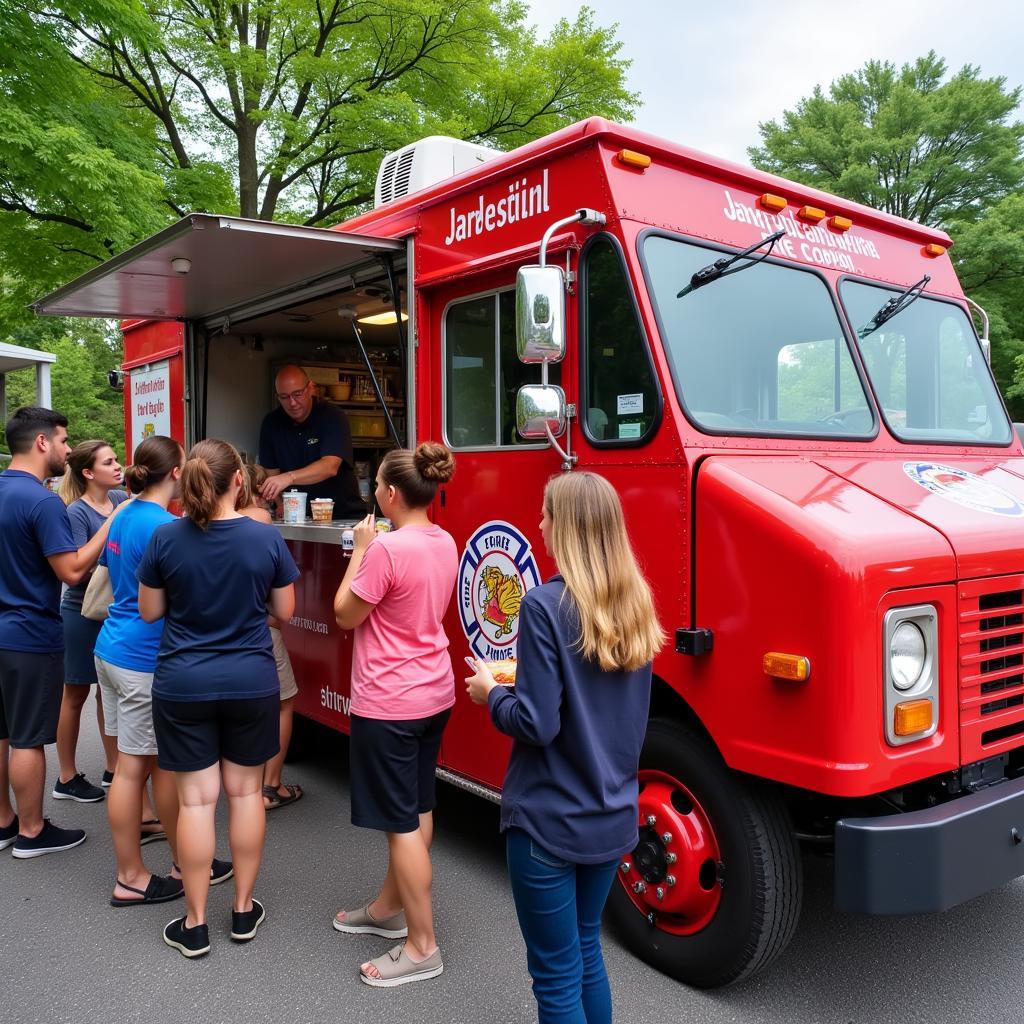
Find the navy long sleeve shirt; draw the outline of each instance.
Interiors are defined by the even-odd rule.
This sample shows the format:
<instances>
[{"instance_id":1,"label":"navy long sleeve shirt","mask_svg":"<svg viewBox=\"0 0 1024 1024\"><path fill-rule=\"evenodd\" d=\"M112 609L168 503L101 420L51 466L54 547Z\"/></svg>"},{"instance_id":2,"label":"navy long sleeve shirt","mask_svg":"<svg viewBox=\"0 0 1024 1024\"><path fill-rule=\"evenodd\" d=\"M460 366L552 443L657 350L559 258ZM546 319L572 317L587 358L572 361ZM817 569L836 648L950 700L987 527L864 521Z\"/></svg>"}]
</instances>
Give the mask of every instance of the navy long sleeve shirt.
<instances>
[{"instance_id":1,"label":"navy long sleeve shirt","mask_svg":"<svg viewBox=\"0 0 1024 1024\"><path fill-rule=\"evenodd\" d=\"M560 576L526 593L521 608L516 684L514 691L498 685L489 694L488 703L494 725L515 740L502 794L501 829L522 828L545 849L570 863L597 864L620 856L637 845L638 761L648 718L652 670L650 664L634 671L602 671L597 664L586 660L575 650L579 634L578 614Z\"/></svg>"}]
</instances>

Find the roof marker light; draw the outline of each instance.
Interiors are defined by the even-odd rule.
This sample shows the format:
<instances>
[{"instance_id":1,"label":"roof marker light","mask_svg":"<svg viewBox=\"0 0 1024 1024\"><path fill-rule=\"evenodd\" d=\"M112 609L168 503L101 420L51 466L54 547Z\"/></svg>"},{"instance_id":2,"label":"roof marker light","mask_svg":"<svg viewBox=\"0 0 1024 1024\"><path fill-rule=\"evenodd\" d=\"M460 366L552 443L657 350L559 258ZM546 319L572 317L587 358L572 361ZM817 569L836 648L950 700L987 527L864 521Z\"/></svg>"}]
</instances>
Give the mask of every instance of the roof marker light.
<instances>
[{"instance_id":1,"label":"roof marker light","mask_svg":"<svg viewBox=\"0 0 1024 1024\"><path fill-rule=\"evenodd\" d=\"M853 225L852 219L839 215L830 217L828 223L829 227L838 232L844 232L850 229Z\"/></svg>"},{"instance_id":2,"label":"roof marker light","mask_svg":"<svg viewBox=\"0 0 1024 1024\"><path fill-rule=\"evenodd\" d=\"M808 205L805 205L798 211L797 216L806 221L813 223L817 223L826 218L826 212L819 208Z\"/></svg>"},{"instance_id":3,"label":"roof marker light","mask_svg":"<svg viewBox=\"0 0 1024 1024\"><path fill-rule=\"evenodd\" d=\"M763 193L759 200L760 205L764 208L772 212L778 212L784 209L788 205L788 201L783 197L769 193Z\"/></svg>"},{"instance_id":4,"label":"roof marker light","mask_svg":"<svg viewBox=\"0 0 1024 1024\"><path fill-rule=\"evenodd\" d=\"M945 247L940 244L934 243L929 243L922 248L923 255L932 258L938 257L944 255L947 251Z\"/></svg>"},{"instance_id":5,"label":"roof marker light","mask_svg":"<svg viewBox=\"0 0 1024 1024\"><path fill-rule=\"evenodd\" d=\"M617 153L616 158L621 164L643 170L650 166L652 162L651 156L628 149L622 149Z\"/></svg>"}]
</instances>

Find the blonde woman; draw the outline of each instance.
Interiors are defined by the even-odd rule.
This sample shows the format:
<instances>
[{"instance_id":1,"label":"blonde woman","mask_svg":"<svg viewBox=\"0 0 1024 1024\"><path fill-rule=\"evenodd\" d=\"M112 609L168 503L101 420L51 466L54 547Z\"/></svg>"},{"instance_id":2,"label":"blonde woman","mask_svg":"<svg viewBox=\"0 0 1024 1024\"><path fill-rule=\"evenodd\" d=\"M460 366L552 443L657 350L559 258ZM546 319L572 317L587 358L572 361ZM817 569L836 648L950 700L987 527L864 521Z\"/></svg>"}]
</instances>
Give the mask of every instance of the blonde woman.
<instances>
[{"instance_id":1,"label":"blonde woman","mask_svg":"<svg viewBox=\"0 0 1024 1024\"><path fill-rule=\"evenodd\" d=\"M606 479L589 472L574 472L551 480L545 490L540 532L559 574L526 594L522 604L515 689L497 685L483 661L476 662L477 672L467 680L467 692L476 703L487 703L495 726L515 740L503 788L501 826L506 835L509 873L541 1024L610 1024L611 998L600 945L600 917L620 858L637 844L638 763L649 711L652 661L663 642L651 594L634 558L617 495Z\"/></svg>"},{"instance_id":2,"label":"blonde woman","mask_svg":"<svg viewBox=\"0 0 1024 1024\"><path fill-rule=\"evenodd\" d=\"M56 742L60 772L52 792L52 798L87 803L104 800L104 790L110 786L117 760L117 741L104 730L100 690L96 687L97 715L106 764L101 787L93 784L77 768L76 757L82 711L92 686L98 683L92 652L102 623L85 618L80 612L90 577L90 573L78 583L65 589L60 608L64 634L64 686ZM75 543L81 548L92 539L127 495L122 488L123 478L122 469L113 448L104 440L86 440L75 445L69 455L58 493L66 505ZM145 818L153 819L151 808Z\"/></svg>"}]
</instances>

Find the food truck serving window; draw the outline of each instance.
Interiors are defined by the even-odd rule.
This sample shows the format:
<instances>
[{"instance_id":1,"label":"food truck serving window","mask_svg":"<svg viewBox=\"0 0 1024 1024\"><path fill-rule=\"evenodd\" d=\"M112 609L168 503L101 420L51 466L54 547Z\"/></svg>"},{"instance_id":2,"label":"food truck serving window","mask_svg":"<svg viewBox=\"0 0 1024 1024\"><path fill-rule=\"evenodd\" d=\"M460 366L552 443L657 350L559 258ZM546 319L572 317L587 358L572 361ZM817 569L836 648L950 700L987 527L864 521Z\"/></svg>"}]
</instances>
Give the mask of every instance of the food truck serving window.
<instances>
[{"instance_id":1,"label":"food truck serving window","mask_svg":"<svg viewBox=\"0 0 1024 1024\"><path fill-rule=\"evenodd\" d=\"M617 244L608 236L596 236L585 250L583 260L583 314L581 322L585 406L584 431L594 444L635 445L652 435L659 419L661 398L646 340L640 326L635 304Z\"/></svg>"},{"instance_id":2,"label":"food truck serving window","mask_svg":"<svg viewBox=\"0 0 1024 1024\"><path fill-rule=\"evenodd\" d=\"M720 258L722 251L651 233L642 242L645 269L680 401L689 418L706 433L821 437L868 438L876 432L875 418L843 331L834 301L824 281L817 274L766 260L739 272L719 278L679 296L696 272Z\"/></svg>"},{"instance_id":3,"label":"food truck serving window","mask_svg":"<svg viewBox=\"0 0 1024 1024\"><path fill-rule=\"evenodd\" d=\"M886 301L899 295L899 290L847 280L840 285L840 295L858 337L863 360L884 417L891 431L903 441L990 444L1006 445L1013 439L1011 429L988 368L980 345L963 309L954 303L921 297L872 331L872 320Z\"/></svg>"},{"instance_id":4,"label":"food truck serving window","mask_svg":"<svg viewBox=\"0 0 1024 1024\"><path fill-rule=\"evenodd\" d=\"M515 292L509 290L474 297L452 303L446 310L444 320L445 356L445 427L448 444L454 449L520 447L526 444L517 434L515 410L517 391L524 384L541 382L541 366L521 364L517 356L515 332ZM550 365L549 383L560 384L560 365Z\"/></svg>"}]
</instances>

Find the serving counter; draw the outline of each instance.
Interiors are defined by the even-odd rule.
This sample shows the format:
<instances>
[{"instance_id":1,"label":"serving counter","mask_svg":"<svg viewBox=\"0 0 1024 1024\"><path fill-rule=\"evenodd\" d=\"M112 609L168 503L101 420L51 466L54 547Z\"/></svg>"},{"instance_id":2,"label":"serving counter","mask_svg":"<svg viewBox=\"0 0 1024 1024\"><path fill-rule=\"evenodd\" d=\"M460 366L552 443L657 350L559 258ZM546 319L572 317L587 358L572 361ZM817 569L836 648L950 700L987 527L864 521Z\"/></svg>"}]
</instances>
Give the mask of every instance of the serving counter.
<instances>
[{"instance_id":1,"label":"serving counter","mask_svg":"<svg viewBox=\"0 0 1024 1024\"><path fill-rule=\"evenodd\" d=\"M333 520L329 522L317 522L310 519L302 523L288 523L275 519L273 525L277 527L283 538L288 541L305 542L317 544L328 544L341 545L341 534L344 529L351 529L357 525L360 520Z\"/></svg>"}]
</instances>

